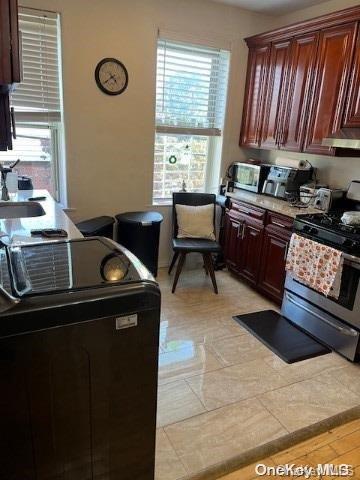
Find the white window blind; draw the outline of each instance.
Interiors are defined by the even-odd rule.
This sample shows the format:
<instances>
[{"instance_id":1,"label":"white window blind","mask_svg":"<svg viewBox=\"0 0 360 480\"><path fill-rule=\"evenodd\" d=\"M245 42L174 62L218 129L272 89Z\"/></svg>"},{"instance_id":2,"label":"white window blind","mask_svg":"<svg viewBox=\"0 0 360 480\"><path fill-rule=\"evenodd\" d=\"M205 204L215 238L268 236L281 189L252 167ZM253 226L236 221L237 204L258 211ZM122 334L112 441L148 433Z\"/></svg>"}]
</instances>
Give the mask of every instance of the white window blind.
<instances>
[{"instance_id":1,"label":"white window blind","mask_svg":"<svg viewBox=\"0 0 360 480\"><path fill-rule=\"evenodd\" d=\"M229 63L229 52L214 48L172 41L164 39L159 39L158 44L156 100L156 133L172 133L197 135L218 136L222 135L226 103Z\"/></svg>"},{"instance_id":2,"label":"white window blind","mask_svg":"<svg viewBox=\"0 0 360 480\"><path fill-rule=\"evenodd\" d=\"M21 35L22 81L11 95L11 101L19 121L34 121L41 122L60 121L61 117L59 52L59 27L58 14L50 12L44 12L36 10L21 8L19 12L19 28Z\"/></svg>"}]
</instances>

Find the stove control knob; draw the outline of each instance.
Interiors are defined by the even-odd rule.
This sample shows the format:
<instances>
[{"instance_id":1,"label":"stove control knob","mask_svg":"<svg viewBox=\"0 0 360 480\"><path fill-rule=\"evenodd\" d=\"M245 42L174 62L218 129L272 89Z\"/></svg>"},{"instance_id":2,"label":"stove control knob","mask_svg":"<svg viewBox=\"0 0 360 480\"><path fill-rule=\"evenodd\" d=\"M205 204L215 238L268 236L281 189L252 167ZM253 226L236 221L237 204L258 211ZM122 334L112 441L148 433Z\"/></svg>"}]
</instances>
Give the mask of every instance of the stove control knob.
<instances>
[{"instance_id":1,"label":"stove control knob","mask_svg":"<svg viewBox=\"0 0 360 480\"><path fill-rule=\"evenodd\" d=\"M349 239L345 239L342 244L344 246L350 248L356 248L357 246L357 242Z\"/></svg>"},{"instance_id":2,"label":"stove control knob","mask_svg":"<svg viewBox=\"0 0 360 480\"><path fill-rule=\"evenodd\" d=\"M310 233L311 229L312 228L308 225L304 225L303 230L305 233Z\"/></svg>"},{"instance_id":3,"label":"stove control knob","mask_svg":"<svg viewBox=\"0 0 360 480\"><path fill-rule=\"evenodd\" d=\"M316 235L318 233L318 229L313 227L311 227L309 231L309 233Z\"/></svg>"}]
</instances>

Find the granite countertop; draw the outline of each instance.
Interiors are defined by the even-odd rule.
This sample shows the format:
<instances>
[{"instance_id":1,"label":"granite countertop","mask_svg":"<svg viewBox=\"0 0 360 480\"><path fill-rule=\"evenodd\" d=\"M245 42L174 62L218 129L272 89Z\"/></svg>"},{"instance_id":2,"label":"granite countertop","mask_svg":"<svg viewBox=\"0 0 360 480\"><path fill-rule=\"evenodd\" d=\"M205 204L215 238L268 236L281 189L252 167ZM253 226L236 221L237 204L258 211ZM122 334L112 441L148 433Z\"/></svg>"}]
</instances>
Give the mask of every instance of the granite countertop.
<instances>
[{"instance_id":1,"label":"granite countertop","mask_svg":"<svg viewBox=\"0 0 360 480\"><path fill-rule=\"evenodd\" d=\"M321 210L310 207L304 208L292 207L287 201L264 195L250 192L243 190L238 190L234 192L227 192L226 196L235 200L241 201L275 212L279 213L286 216L294 218L300 214L306 214L321 213Z\"/></svg>"},{"instance_id":2,"label":"granite countertop","mask_svg":"<svg viewBox=\"0 0 360 480\"><path fill-rule=\"evenodd\" d=\"M53 228L64 229L68 234L68 239L82 238L82 235L74 224L65 213L62 208L52 197L47 190L22 190L13 196L10 201L26 201L31 197L36 197L45 196L46 200L38 201L45 211L45 215L36 217L5 219L0 219L0 236L4 237L4 243L10 244L41 243L56 240L55 238L50 239L37 236L38 237L31 236L31 230L36 229L44 229Z\"/></svg>"}]
</instances>

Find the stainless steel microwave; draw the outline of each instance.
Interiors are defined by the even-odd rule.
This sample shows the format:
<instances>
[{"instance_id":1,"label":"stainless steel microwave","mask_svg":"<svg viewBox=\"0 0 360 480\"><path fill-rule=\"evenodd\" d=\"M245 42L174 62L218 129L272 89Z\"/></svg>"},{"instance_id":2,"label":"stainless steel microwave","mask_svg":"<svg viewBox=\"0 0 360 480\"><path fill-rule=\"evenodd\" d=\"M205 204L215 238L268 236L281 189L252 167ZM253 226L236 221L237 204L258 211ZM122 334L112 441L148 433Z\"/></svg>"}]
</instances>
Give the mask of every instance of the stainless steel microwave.
<instances>
[{"instance_id":1,"label":"stainless steel microwave","mask_svg":"<svg viewBox=\"0 0 360 480\"><path fill-rule=\"evenodd\" d=\"M253 192L257 193L261 193L263 188L264 183L270 170L270 165L261 164L259 165L252 164L239 162L234 162L230 167L228 171L230 177L233 183L234 188L247 190Z\"/></svg>"}]
</instances>

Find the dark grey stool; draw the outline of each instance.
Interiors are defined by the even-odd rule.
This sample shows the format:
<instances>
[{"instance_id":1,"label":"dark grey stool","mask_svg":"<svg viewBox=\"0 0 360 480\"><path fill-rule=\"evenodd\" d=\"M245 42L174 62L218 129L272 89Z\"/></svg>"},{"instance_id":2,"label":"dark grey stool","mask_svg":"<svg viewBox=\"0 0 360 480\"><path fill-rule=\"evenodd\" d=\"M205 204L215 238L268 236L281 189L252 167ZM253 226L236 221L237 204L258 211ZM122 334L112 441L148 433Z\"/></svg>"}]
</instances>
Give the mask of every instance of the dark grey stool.
<instances>
[{"instance_id":1,"label":"dark grey stool","mask_svg":"<svg viewBox=\"0 0 360 480\"><path fill-rule=\"evenodd\" d=\"M141 261L156 278L157 275L160 226L164 216L157 212L126 212L115 216L117 223L117 241L138 257Z\"/></svg>"},{"instance_id":2,"label":"dark grey stool","mask_svg":"<svg viewBox=\"0 0 360 480\"><path fill-rule=\"evenodd\" d=\"M108 238L113 239L113 226L115 222L114 218L110 216L101 216L83 221L76 224L77 227L84 236L84 237L97 236L103 236Z\"/></svg>"}]
</instances>

